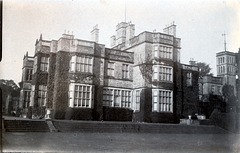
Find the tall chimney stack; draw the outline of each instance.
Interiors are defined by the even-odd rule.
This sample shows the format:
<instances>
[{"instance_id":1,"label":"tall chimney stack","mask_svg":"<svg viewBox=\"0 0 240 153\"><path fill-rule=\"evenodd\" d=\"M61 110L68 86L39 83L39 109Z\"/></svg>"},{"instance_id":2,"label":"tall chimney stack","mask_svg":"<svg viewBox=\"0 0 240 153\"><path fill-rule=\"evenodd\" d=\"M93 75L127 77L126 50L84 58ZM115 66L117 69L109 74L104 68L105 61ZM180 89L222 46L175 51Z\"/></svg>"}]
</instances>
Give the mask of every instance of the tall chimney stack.
<instances>
[{"instance_id":1,"label":"tall chimney stack","mask_svg":"<svg viewBox=\"0 0 240 153\"><path fill-rule=\"evenodd\" d=\"M94 29L91 31L91 40L97 43L98 43L99 39L99 32L98 25L96 25L92 28Z\"/></svg>"}]
</instances>

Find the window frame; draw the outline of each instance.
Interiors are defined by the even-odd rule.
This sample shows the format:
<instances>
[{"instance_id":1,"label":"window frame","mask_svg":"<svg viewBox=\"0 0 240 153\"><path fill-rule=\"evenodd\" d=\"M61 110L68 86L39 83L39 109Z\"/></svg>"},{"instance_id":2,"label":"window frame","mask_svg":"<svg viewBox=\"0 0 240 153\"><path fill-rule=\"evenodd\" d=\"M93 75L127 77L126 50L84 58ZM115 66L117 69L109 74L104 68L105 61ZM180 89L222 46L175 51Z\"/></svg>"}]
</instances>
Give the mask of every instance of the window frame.
<instances>
[{"instance_id":1,"label":"window frame","mask_svg":"<svg viewBox=\"0 0 240 153\"><path fill-rule=\"evenodd\" d=\"M34 73L38 72L37 71L37 67L38 65L37 66L38 60L38 56L35 56L34 59L33 72Z\"/></svg>"},{"instance_id":2,"label":"window frame","mask_svg":"<svg viewBox=\"0 0 240 153\"><path fill-rule=\"evenodd\" d=\"M90 73L94 72L93 71L93 63L94 57L85 55L81 55L79 56L75 55L71 57L69 64L69 71L72 72Z\"/></svg>"},{"instance_id":3,"label":"window frame","mask_svg":"<svg viewBox=\"0 0 240 153\"><path fill-rule=\"evenodd\" d=\"M26 69L25 80L28 81L32 81L32 79L33 69L28 69L30 68Z\"/></svg>"},{"instance_id":4,"label":"window frame","mask_svg":"<svg viewBox=\"0 0 240 153\"><path fill-rule=\"evenodd\" d=\"M158 58L161 58L173 60L173 48L174 47L170 46L159 44L158 47L158 52L157 50L158 54ZM155 53L155 50L154 51Z\"/></svg>"},{"instance_id":5,"label":"window frame","mask_svg":"<svg viewBox=\"0 0 240 153\"><path fill-rule=\"evenodd\" d=\"M42 107L40 106L46 106L47 98L47 86L45 85L39 85L38 88L38 106Z\"/></svg>"},{"instance_id":6,"label":"window frame","mask_svg":"<svg viewBox=\"0 0 240 153\"><path fill-rule=\"evenodd\" d=\"M126 108L132 109L132 90L130 89L113 88L108 87L104 87L103 92L103 106L111 107ZM109 92L110 91L112 92Z\"/></svg>"},{"instance_id":7,"label":"window frame","mask_svg":"<svg viewBox=\"0 0 240 153\"><path fill-rule=\"evenodd\" d=\"M115 77L115 62L108 61L107 70L107 76L111 77Z\"/></svg>"},{"instance_id":8,"label":"window frame","mask_svg":"<svg viewBox=\"0 0 240 153\"><path fill-rule=\"evenodd\" d=\"M43 56L42 58L41 56L40 63L40 70L44 72L48 72L49 68L49 57L47 57Z\"/></svg>"},{"instance_id":9,"label":"window frame","mask_svg":"<svg viewBox=\"0 0 240 153\"><path fill-rule=\"evenodd\" d=\"M134 107L135 112L139 112L140 111L140 107L141 95L141 90L135 90L135 95L136 93L135 98L135 109Z\"/></svg>"},{"instance_id":10,"label":"window frame","mask_svg":"<svg viewBox=\"0 0 240 153\"><path fill-rule=\"evenodd\" d=\"M31 98L31 90L25 90L24 93L24 104L23 108L28 108L30 106Z\"/></svg>"},{"instance_id":11,"label":"window frame","mask_svg":"<svg viewBox=\"0 0 240 153\"><path fill-rule=\"evenodd\" d=\"M190 85L191 87L193 83L191 82L193 81L192 76L193 75L192 72L187 72L186 75L186 83L189 88Z\"/></svg>"},{"instance_id":12,"label":"window frame","mask_svg":"<svg viewBox=\"0 0 240 153\"><path fill-rule=\"evenodd\" d=\"M129 64L124 64L126 63L122 64L122 78L125 79L129 79L129 66L130 68Z\"/></svg>"},{"instance_id":13,"label":"window frame","mask_svg":"<svg viewBox=\"0 0 240 153\"><path fill-rule=\"evenodd\" d=\"M158 81L169 82L173 82L173 67L169 66L161 65L153 65L153 81Z\"/></svg>"},{"instance_id":14,"label":"window frame","mask_svg":"<svg viewBox=\"0 0 240 153\"><path fill-rule=\"evenodd\" d=\"M92 108L93 106L93 85L84 84L76 83L70 83L69 86L68 103L69 101L68 107L75 108Z\"/></svg>"},{"instance_id":15,"label":"window frame","mask_svg":"<svg viewBox=\"0 0 240 153\"><path fill-rule=\"evenodd\" d=\"M173 92L172 90L158 89L152 89L152 112L160 112L169 113L173 113Z\"/></svg>"},{"instance_id":16,"label":"window frame","mask_svg":"<svg viewBox=\"0 0 240 153\"><path fill-rule=\"evenodd\" d=\"M32 85L31 90L31 95L30 102L30 106L34 106L34 103L35 99L34 101L35 93L35 85Z\"/></svg>"},{"instance_id":17,"label":"window frame","mask_svg":"<svg viewBox=\"0 0 240 153\"><path fill-rule=\"evenodd\" d=\"M215 86L213 85L211 85L211 93L215 93Z\"/></svg>"}]
</instances>

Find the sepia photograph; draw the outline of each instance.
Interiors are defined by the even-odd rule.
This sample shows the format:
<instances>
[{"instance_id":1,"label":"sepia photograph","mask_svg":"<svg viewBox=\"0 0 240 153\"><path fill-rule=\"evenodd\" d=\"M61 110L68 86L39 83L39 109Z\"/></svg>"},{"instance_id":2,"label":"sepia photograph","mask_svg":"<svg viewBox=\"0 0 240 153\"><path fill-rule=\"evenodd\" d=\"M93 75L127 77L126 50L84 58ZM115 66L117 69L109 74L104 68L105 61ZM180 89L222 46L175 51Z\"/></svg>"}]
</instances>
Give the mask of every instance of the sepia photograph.
<instances>
[{"instance_id":1,"label":"sepia photograph","mask_svg":"<svg viewBox=\"0 0 240 153\"><path fill-rule=\"evenodd\" d=\"M2 58L0 64L1 121L1 152L89 152L94 153L98 152L161 153L240 153L240 0L102 0L1 0L2 26Z\"/></svg>"}]
</instances>

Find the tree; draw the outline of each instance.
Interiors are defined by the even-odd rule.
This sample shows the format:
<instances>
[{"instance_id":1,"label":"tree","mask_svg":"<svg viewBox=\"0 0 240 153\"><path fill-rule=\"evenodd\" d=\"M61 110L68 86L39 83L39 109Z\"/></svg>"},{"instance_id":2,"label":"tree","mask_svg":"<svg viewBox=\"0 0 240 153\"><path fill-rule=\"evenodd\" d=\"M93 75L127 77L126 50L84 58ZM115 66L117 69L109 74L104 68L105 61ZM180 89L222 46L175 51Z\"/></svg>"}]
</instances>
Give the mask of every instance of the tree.
<instances>
[{"instance_id":1,"label":"tree","mask_svg":"<svg viewBox=\"0 0 240 153\"><path fill-rule=\"evenodd\" d=\"M211 69L208 63L207 65L205 62L198 62L196 63L199 68L199 77L202 77L209 74L212 75L212 73L210 73Z\"/></svg>"},{"instance_id":2,"label":"tree","mask_svg":"<svg viewBox=\"0 0 240 153\"><path fill-rule=\"evenodd\" d=\"M235 108L237 104L236 101L237 99L235 95L234 94L234 87L232 85L228 85L226 84L222 87L222 91L224 100L225 101L228 108Z\"/></svg>"},{"instance_id":3,"label":"tree","mask_svg":"<svg viewBox=\"0 0 240 153\"><path fill-rule=\"evenodd\" d=\"M152 81L153 71L153 67L152 69L153 65L153 60L149 57L151 56L147 56L146 60L144 63L143 60L144 62L143 58L139 65L139 68L141 72L142 76L147 83L151 84L153 83Z\"/></svg>"},{"instance_id":4,"label":"tree","mask_svg":"<svg viewBox=\"0 0 240 153\"><path fill-rule=\"evenodd\" d=\"M2 91L2 107L4 108L2 108L5 112L6 106L6 104L7 96L10 95L14 97L19 97L20 95L20 89L15 83L13 80L8 80L0 79L0 87ZM11 107L9 106L8 106L9 108Z\"/></svg>"},{"instance_id":5,"label":"tree","mask_svg":"<svg viewBox=\"0 0 240 153\"><path fill-rule=\"evenodd\" d=\"M235 103L236 99L236 96L234 94L234 87L231 85L226 84L222 87L222 91L225 102L230 103Z\"/></svg>"}]
</instances>

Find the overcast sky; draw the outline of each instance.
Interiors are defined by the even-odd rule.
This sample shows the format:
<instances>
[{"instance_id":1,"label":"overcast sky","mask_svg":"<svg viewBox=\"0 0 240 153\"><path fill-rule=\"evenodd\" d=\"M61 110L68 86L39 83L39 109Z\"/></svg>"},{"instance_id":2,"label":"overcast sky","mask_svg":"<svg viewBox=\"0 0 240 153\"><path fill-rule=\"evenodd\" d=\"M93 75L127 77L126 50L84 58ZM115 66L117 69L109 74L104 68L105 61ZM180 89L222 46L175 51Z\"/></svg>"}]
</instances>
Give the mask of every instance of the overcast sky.
<instances>
[{"instance_id":1,"label":"overcast sky","mask_svg":"<svg viewBox=\"0 0 240 153\"><path fill-rule=\"evenodd\" d=\"M75 38L90 40L90 32L97 23L100 30L99 42L106 45L106 47L110 47L110 36L115 35L115 29L117 24L125 20L125 1L113 0L58 0L52 1L48 0L21 0L9 1L4 1L3 11L3 59L0 65L0 79L12 79L17 83L21 81L22 67L22 61L24 54L28 51L29 55L34 55L35 42L42 32L43 39L50 40L55 40L59 39L66 29L75 35ZM240 0L161 0L126 0L126 21L135 24L135 36L144 31L152 31L155 29L159 32L163 32L163 28L174 21L177 26L177 37L181 38L181 63L188 63L190 57L199 62L205 62L209 64L212 69L212 73L216 74L216 53L224 50L224 40L222 35L225 31L227 35L227 51L237 52L240 47Z\"/></svg>"}]
</instances>

